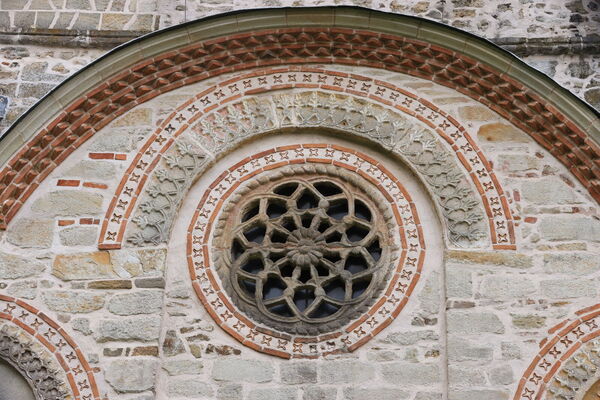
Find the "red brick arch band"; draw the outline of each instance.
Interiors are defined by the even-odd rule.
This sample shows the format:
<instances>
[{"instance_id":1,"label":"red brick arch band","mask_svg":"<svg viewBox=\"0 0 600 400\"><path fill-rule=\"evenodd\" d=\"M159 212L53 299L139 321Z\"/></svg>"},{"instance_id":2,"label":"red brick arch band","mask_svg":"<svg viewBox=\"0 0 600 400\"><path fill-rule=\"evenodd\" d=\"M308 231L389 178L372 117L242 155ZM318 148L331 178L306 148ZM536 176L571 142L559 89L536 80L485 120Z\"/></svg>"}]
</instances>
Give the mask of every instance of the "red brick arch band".
<instances>
[{"instance_id":1,"label":"red brick arch band","mask_svg":"<svg viewBox=\"0 0 600 400\"><path fill-rule=\"evenodd\" d=\"M57 165L101 128L133 107L171 90L218 75L263 66L310 63L357 65L399 72L430 80L456 90L486 105L526 132L568 167L596 200L600 200L600 147L572 121L527 87L492 67L451 50L425 42L389 34L345 28L324 28L317 27L262 30L231 35L197 43L147 59L121 72L76 100L17 152L0 173L0 227L5 228L24 202Z\"/></svg>"},{"instance_id":2,"label":"red brick arch band","mask_svg":"<svg viewBox=\"0 0 600 400\"><path fill-rule=\"evenodd\" d=\"M490 163L466 130L457 120L423 98L384 81L376 80L355 74L350 74L322 69L295 66L259 70L226 80L201 92L175 109L161 124L140 149L130 163L107 210L102 226L98 247L104 249L121 248L127 225L133 215L136 204L160 158L175 143L174 139L181 135L203 117L224 105L245 96L293 88L315 89L331 93L346 93L374 101L417 119L436 132L452 149L457 160L466 170L485 209L493 248L501 250L515 250L515 241L513 219L507 199Z\"/></svg>"},{"instance_id":3,"label":"red brick arch band","mask_svg":"<svg viewBox=\"0 0 600 400\"><path fill-rule=\"evenodd\" d=\"M239 342L258 351L284 358L316 358L338 353L351 352L368 342L396 319L407 303L421 275L426 255L425 237L415 203L400 181L387 169L376 160L360 152L340 146L320 143L283 146L266 150L243 159L222 173L207 189L199 202L188 228L186 248L189 274L196 294L216 323ZM364 314L337 330L317 336L292 335L270 329L247 318L230 300L214 270L211 239L218 221L220 210L243 183L254 177L293 165L331 165L343 169L364 179L380 192L393 214L397 253L389 278L382 292Z\"/></svg>"},{"instance_id":4,"label":"red brick arch band","mask_svg":"<svg viewBox=\"0 0 600 400\"><path fill-rule=\"evenodd\" d=\"M0 320L5 320L13 324L47 349L55 358L66 374L71 391L74 400L100 400L100 395L94 374L95 371L91 368L82 351L66 331L48 316L36 308L18 299L0 294Z\"/></svg>"},{"instance_id":5,"label":"red brick arch band","mask_svg":"<svg viewBox=\"0 0 600 400\"><path fill-rule=\"evenodd\" d=\"M600 303L575 312L575 317L564 321L553 327L548 331L552 336L543 340L540 344L541 349L535 357L521 378L513 400L538 400L542 399L548 388L550 382L557 375L561 368L584 344L600 336Z\"/></svg>"}]
</instances>

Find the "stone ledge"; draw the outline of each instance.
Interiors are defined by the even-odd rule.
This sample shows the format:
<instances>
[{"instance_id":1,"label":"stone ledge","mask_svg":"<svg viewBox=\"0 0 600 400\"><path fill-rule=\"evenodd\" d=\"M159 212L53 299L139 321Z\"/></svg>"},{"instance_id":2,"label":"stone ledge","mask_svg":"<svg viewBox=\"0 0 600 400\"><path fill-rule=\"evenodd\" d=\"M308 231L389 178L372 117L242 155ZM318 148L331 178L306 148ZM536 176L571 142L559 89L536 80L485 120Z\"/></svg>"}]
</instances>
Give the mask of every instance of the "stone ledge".
<instances>
[{"instance_id":1,"label":"stone ledge","mask_svg":"<svg viewBox=\"0 0 600 400\"><path fill-rule=\"evenodd\" d=\"M151 30L140 31L120 30L84 30L31 28L27 29L4 30L0 31L0 45L38 45L62 47L91 48L111 49L129 41L152 32ZM595 35L580 37L542 37L538 38L516 37L486 38L491 42L520 57L535 55L581 55L600 54L600 36Z\"/></svg>"}]
</instances>

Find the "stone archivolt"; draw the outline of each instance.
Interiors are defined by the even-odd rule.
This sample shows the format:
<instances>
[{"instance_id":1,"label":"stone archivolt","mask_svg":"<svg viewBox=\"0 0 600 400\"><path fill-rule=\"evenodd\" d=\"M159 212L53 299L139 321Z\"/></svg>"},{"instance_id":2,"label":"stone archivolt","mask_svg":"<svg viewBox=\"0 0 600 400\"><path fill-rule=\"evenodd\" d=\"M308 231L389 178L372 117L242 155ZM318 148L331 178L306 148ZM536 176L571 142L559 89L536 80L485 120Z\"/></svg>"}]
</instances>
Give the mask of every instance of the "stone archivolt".
<instances>
[{"instance_id":1,"label":"stone archivolt","mask_svg":"<svg viewBox=\"0 0 600 400\"><path fill-rule=\"evenodd\" d=\"M285 146L267 150L242 160L224 172L209 186L198 205L189 227L187 238L188 264L193 286L199 298L215 322L240 342L259 351L286 358L313 358L329 354L355 350L376 335L396 318L406 304L420 276L425 256L425 243L418 215L409 195L398 180L378 162L365 155L347 148L322 144L306 144ZM384 199L391 211L382 211L387 228L393 237L388 244L382 242L383 255L391 261L381 268L390 268L389 272L380 271L389 279L374 278L376 285L369 288L365 299L360 298L357 310L346 318L323 325L327 332L321 332L316 325L305 324L291 333L276 323L264 324L265 318L257 318L257 322L247 318L254 313L238 306L244 302L231 301L230 257L222 252L213 253L212 231L216 238L227 238L229 234L225 232L229 214L248 190L270 182L292 179L298 176L354 176L350 181L367 181L371 192L377 191L377 198ZM302 267L292 274L290 284L299 280ZM256 278L251 274L246 274L246 278L268 280L268 273ZM226 239L217 239L217 248L227 245L219 242ZM339 262L331 270L339 271L342 266ZM376 290L377 280L386 287ZM314 276L306 281L316 284ZM214 275L218 269L221 280ZM343 234L337 239L344 243ZM291 248L300 249L295 243ZM327 279L336 277L329 274Z\"/></svg>"},{"instance_id":2,"label":"stone archivolt","mask_svg":"<svg viewBox=\"0 0 600 400\"><path fill-rule=\"evenodd\" d=\"M486 105L528 133L539 143L567 166L596 199L600 198L599 170L596 165L600 152L598 145L580 128L530 89L492 67L450 50L418 40L371 31L328 27L302 27L249 32L204 41L160 55L132 66L76 100L62 113L41 129L9 162L0 175L1 208L0 213L0 225L5 227L33 191L57 165L95 133L115 118L135 106L176 88L222 74L254 67L310 62L331 64L362 65L403 73L434 81L463 93Z\"/></svg>"},{"instance_id":3,"label":"stone archivolt","mask_svg":"<svg viewBox=\"0 0 600 400\"><path fill-rule=\"evenodd\" d=\"M183 196L175 196L169 204L160 211L167 216L152 220L165 221L153 229L154 234L145 237L135 230L125 236L128 220L122 215L135 215L134 221L143 222L145 228L155 210L144 207L134 211L136 206L134 193L142 193L143 204L155 203L157 185L153 185L151 194L144 186L150 176L152 181L164 180L169 187L174 187L169 174L179 174L180 167L163 164L158 177L153 171L161 155L182 138L199 144L195 156L203 159L218 158L249 137L292 127L340 129L344 132L367 138L400 157L417 172L436 201L446 226L449 245L461 247L487 247L489 242L497 249L515 249L515 241L512 217L503 191L489 163L462 126L434 106L421 101L414 95L391 85L363 77L312 69L269 70L265 75L257 73L232 79L200 94L171 114L140 150L123 178L105 218L99 244L100 248L120 248L124 236L133 243L152 243L168 240L170 222ZM194 179L190 174L177 185L185 191ZM306 91L287 93L281 89L296 87L301 80ZM241 101L235 99L247 92L263 92L261 96L247 96ZM197 163L199 167L186 170L200 174L208 163ZM266 96L272 89L278 89L277 95ZM397 111L415 118L414 123Z\"/></svg>"},{"instance_id":4,"label":"stone archivolt","mask_svg":"<svg viewBox=\"0 0 600 400\"><path fill-rule=\"evenodd\" d=\"M40 399L66 399L101 400L94 373L88 363L80 349L70 337L59 325L37 309L20 300L16 300L8 296L0 295L0 352L0 356L7 359L32 383L37 395Z\"/></svg>"},{"instance_id":5,"label":"stone archivolt","mask_svg":"<svg viewBox=\"0 0 600 400\"><path fill-rule=\"evenodd\" d=\"M19 330L4 323L0 323L0 358L6 360L20 372L34 389L36 399L45 400L61 400L69 398L74 398L67 395L66 376L59 370L58 365L50 366L52 362L52 356L47 349L43 349L38 343L37 347L31 339L27 340L24 333L19 334ZM57 364L55 359L53 364Z\"/></svg>"},{"instance_id":6,"label":"stone archivolt","mask_svg":"<svg viewBox=\"0 0 600 400\"><path fill-rule=\"evenodd\" d=\"M542 348L530 365L521 379L513 400L531 400L545 398L554 400L595 399L595 397L583 397L599 374L600 360L600 304L579 311L576 318L565 320L548 331L555 335L543 340L540 345Z\"/></svg>"}]
</instances>

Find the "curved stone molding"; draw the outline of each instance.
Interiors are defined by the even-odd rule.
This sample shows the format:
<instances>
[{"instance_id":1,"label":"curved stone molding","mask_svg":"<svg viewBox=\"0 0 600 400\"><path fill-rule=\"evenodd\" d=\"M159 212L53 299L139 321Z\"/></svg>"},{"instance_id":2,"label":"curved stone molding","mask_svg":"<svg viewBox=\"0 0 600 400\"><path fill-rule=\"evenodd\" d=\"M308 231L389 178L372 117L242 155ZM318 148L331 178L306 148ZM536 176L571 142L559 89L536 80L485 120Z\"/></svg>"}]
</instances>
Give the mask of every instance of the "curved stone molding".
<instances>
[{"instance_id":1,"label":"curved stone molding","mask_svg":"<svg viewBox=\"0 0 600 400\"><path fill-rule=\"evenodd\" d=\"M8 296L0 295L0 323L11 325L27 338L26 345L17 345L14 340L15 336L11 335L5 339L0 331L0 357L5 350L10 351L23 350L25 353L10 355L8 360L19 369L23 368L31 373L31 377L27 376L34 384L37 393L49 396L41 399L63 399L100 400L100 395L93 372L81 350L67 333L55 322L34 307L22 301ZM44 347L43 352L35 352L34 349ZM43 361L42 365L38 365L38 360ZM59 385L54 387L50 386L55 383ZM60 368L61 372L53 373ZM11 332L10 328L5 332ZM39 379L39 385L35 384Z\"/></svg>"},{"instance_id":2,"label":"curved stone molding","mask_svg":"<svg viewBox=\"0 0 600 400\"><path fill-rule=\"evenodd\" d=\"M45 400L63 400L67 398L68 387L66 383L66 376L56 361L48 350L37 344L31 339L26 337L22 332L19 336L19 331L16 327L0 322L0 357L10 363L28 382L34 391L36 399Z\"/></svg>"},{"instance_id":3,"label":"curved stone molding","mask_svg":"<svg viewBox=\"0 0 600 400\"><path fill-rule=\"evenodd\" d=\"M178 137L186 137L199 143L212 157L217 158L251 136L293 127L342 129L346 133L364 137L397 155L416 171L436 201L447 230L446 235L450 246L469 247L488 247L490 240L495 249L514 249L515 243L512 216L502 189L489 163L464 128L450 116L411 93L384 82L371 80L365 77L315 69L292 68L254 73L231 79L200 94L171 114L141 148L121 182L105 217L99 242L99 248L117 248L121 246L128 220L122 215L134 215L136 219L148 219L148 212L141 209L134 212L136 198L133 193L145 193L144 185L161 156ZM298 81L306 92L286 94L284 89L297 87ZM138 244L145 240L134 233L126 239ZM162 226L156 229L164 234L159 240L167 240L169 228ZM147 200L155 193L146 193L140 196ZM171 218L178 207L170 207ZM273 90L277 90L273 96L265 96ZM257 92L262 94L257 97L249 94ZM240 102L239 94L246 94Z\"/></svg>"},{"instance_id":4,"label":"curved stone molding","mask_svg":"<svg viewBox=\"0 0 600 400\"><path fill-rule=\"evenodd\" d=\"M354 12L351 18L338 11L344 23L336 22L336 8L305 10L294 18L294 11L280 10L270 16L270 29L239 33L240 29L251 29L252 13L222 17L218 31L224 36L208 39L214 30L214 20L199 21L145 38L143 44L128 46L87 69L62 85L34 113L19 120L9 132L11 142L4 159L11 158L0 174L0 225L4 228L35 189L61 161L108 123L131 108L168 91L218 75L257 67L298 63L313 63L359 65L399 72L434 81L463 93L489 107L529 134L569 168L596 200L600 199L600 170L597 165L600 154L597 138L599 118L574 96L569 96L556 84L540 78L539 72L525 66L491 44L421 19L381 14L370 11ZM303 14L324 16L329 22L315 24ZM145 46L144 53L138 49L138 45ZM78 88L76 81L85 89Z\"/></svg>"},{"instance_id":5,"label":"curved stone molding","mask_svg":"<svg viewBox=\"0 0 600 400\"><path fill-rule=\"evenodd\" d=\"M133 229L126 240L137 247L148 243L157 244L168 240L171 225L180 203L194 180L205 164L206 157L202 150L184 140L180 140L160 159L160 168L154 172L143 195L138 211L132 220L137 229ZM118 223L123 217L123 213L113 212L111 218L112 222ZM118 202L114 209L124 208Z\"/></svg>"},{"instance_id":6,"label":"curved stone molding","mask_svg":"<svg viewBox=\"0 0 600 400\"><path fill-rule=\"evenodd\" d=\"M334 353L353 351L370 340L394 320L405 306L419 279L425 258L425 242L417 211L409 195L397 178L376 161L362 153L340 146L321 144L306 144L285 146L267 150L244 159L223 172L207 189L197 207L189 227L187 235L188 267L194 290L214 321L228 333L242 343L258 351L285 358L314 358ZM249 319L229 298L225 289L216 277L211 239L213 230L218 236L218 221L222 208L230 196L235 196L238 188L250 179L258 179L269 174L289 174L288 166L302 167L309 173L325 174L332 165L356 175L370 183L388 203L392 211L394 246L391 270L383 290L368 308L361 312L361 316L341 328L318 335L302 335L276 331L270 326L264 326Z\"/></svg>"},{"instance_id":7,"label":"curved stone molding","mask_svg":"<svg viewBox=\"0 0 600 400\"><path fill-rule=\"evenodd\" d=\"M576 317L562 322L548 331L554 335L542 341L540 351L527 369L520 381L513 400L535 400L545 398L549 400L582 399L586 389L598 378L600 363L600 303L577 312Z\"/></svg>"}]
</instances>

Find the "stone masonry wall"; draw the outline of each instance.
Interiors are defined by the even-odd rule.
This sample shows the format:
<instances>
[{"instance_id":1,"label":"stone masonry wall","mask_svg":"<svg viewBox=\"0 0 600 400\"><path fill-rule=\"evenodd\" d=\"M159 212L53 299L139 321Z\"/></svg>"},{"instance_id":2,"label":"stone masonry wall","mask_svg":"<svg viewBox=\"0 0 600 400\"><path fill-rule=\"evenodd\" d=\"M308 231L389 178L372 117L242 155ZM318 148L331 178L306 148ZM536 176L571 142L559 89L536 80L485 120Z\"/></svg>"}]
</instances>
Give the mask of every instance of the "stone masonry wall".
<instances>
[{"instance_id":1,"label":"stone masonry wall","mask_svg":"<svg viewBox=\"0 0 600 400\"><path fill-rule=\"evenodd\" d=\"M427 1L366 0L344 1L302 1L294 0L244 1L187 1L187 9L184 1L130 0L0 0L0 95L8 96L11 102L7 117L0 121L0 131L4 131L15 119L59 82L116 45L148 32L206 16L246 8L295 6L354 5L385 11L419 16L445 23L487 38L520 56L531 65L545 73L596 108L600 108L600 7L595 0L551 1L517 0L491 1L469 0Z\"/></svg>"},{"instance_id":2,"label":"stone masonry wall","mask_svg":"<svg viewBox=\"0 0 600 400\"><path fill-rule=\"evenodd\" d=\"M384 400L509 400L518 382L550 328L581 309L597 303L600 278L600 213L597 205L563 165L503 118L453 90L417 78L353 67L352 72L392 81L404 89L415 91L463 124L493 165L516 220L517 251L443 249L441 228L431 219L426 224L434 238L422 277L407 305L395 322L355 352L314 360L284 360L254 351L235 340L215 324L191 288L185 260L185 242L181 238L187 226L190 210L184 205L174 224L173 236L169 244L97 251L99 227L123 173L147 137L175 109L216 81L212 80L176 90L138 106L109 124L59 166L30 198L0 240L0 293L24 300L48 314L74 338L97 373L101 395L112 399L135 400L149 399L350 400L372 397ZM424 194L417 200L419 211L434 207ZM264 149L260 141L242 147L247 153ZM201 192L206 183L201 178L189 193Z\"/></svg>"}]
</instances>

